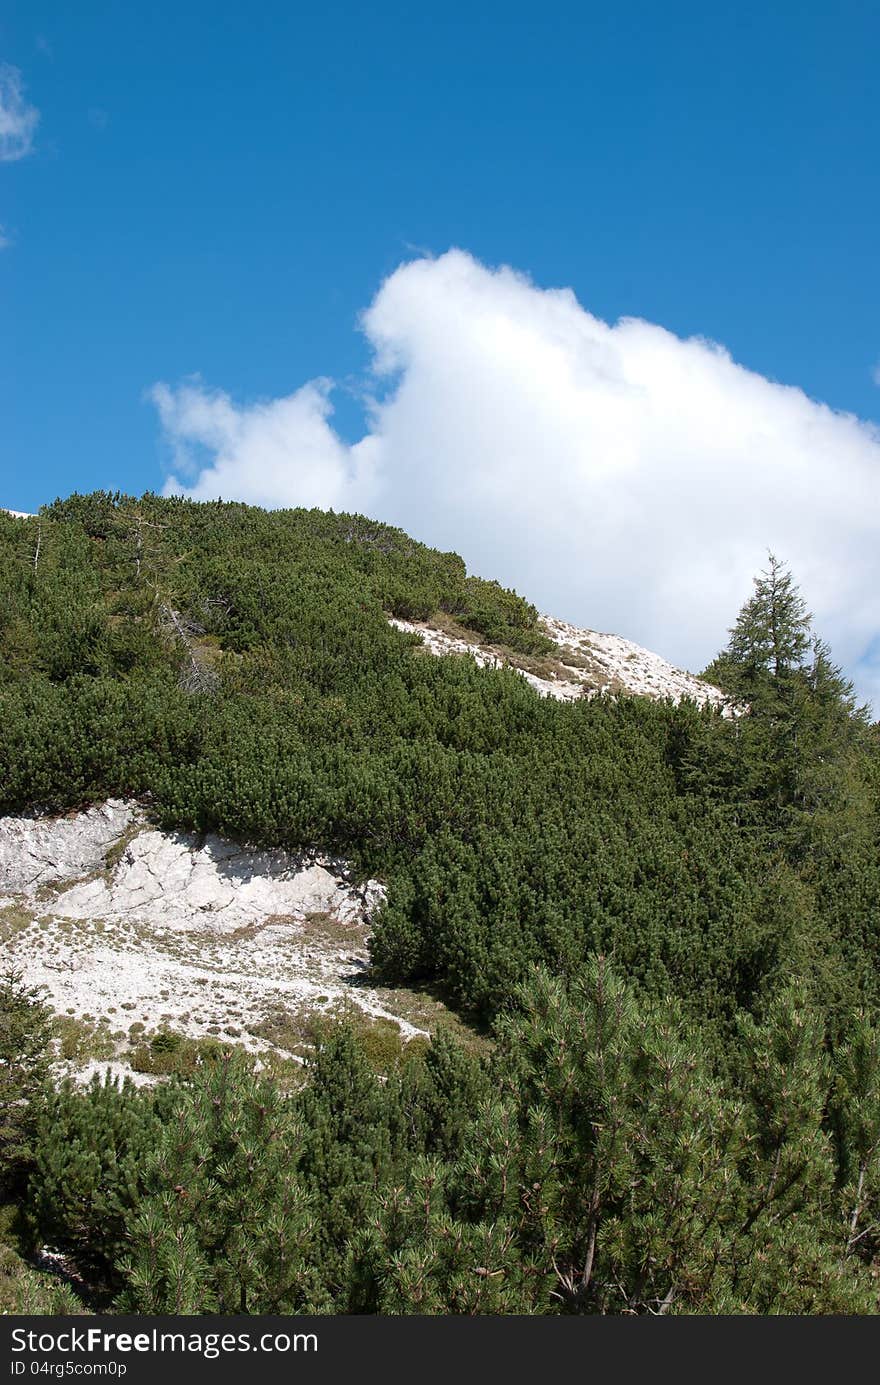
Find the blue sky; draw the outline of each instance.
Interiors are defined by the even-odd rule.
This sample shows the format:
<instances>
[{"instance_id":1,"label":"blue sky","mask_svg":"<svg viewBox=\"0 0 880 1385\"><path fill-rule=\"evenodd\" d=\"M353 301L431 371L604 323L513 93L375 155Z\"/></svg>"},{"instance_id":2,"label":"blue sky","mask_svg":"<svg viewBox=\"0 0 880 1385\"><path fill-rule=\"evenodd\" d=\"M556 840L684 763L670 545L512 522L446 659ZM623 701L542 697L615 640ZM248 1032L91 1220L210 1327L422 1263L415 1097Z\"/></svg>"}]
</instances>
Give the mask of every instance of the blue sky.
<instances>
[{"instance_id":1,"label":"blue sky","mask_svg":"<svg viewBox=\"0 0 880 1385\"><path fill-rule=\"evenodd\" d=\"M870 3L626 4L338 4L65 4L7 0L0 23L0 62L17 69L39 121L29 154L0 163L0 220L8 243L0 253L0 464L3 504L27 510L73 488L159 489L177 460L147 392L160 380L174 388L194 373L238 403L282 399L318 376L335 380L333 425L342 444L358 442L365 430L362 393L378 348L357 329L358 317L401 263L461 246L481 266L511 265L539 287L570 287L585 310L607 323L633 315L681 337L708 336L751 371L867 420L880 418L877 247L880 242L880 107L875 96L880 12ZM494 562L507 581L521 576L511 555L425 521L425 537L472 543L471 566ZM868 615L846 645L850 668L872 660ZM558 588L564 616L590 617L570 581ZM739 567L718 598L719 636L737 609L720 611L746 570ZM628 633L654 637L656 625L634 609ZM621 621L629 612L611 603L595 613ZM814 601L834 619L843 597ZM741 562L754 568L751 538Z\"/></svg>"}]
</instances>

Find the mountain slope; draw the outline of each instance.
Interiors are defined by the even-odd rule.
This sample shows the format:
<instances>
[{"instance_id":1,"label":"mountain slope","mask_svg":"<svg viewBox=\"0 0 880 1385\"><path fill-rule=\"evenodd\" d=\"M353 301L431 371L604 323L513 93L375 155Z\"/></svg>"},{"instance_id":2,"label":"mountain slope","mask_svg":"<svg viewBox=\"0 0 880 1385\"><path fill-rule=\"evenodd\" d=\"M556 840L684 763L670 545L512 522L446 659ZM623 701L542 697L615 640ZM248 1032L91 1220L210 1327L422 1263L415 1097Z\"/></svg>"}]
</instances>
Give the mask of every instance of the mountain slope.
<instances>
[{"instance_id":1,"label":"mountain slope","mask_svg":"<svg viewBox=\"0 0 880 1385\"><path fill-rule=\"evenodd\" d=\"M425 649L432 654L469 655L481 667L514 667L528 684L541 694L564 702L603 694L643 696L677 702L688 698L698 705L718 708L725 715L734 715L734 704L721 690L623 637L577 627L548 615L540 615L536 627L558 647L551 655L530 660L491 645L460 626L455 634L447 622L413 622L390 616L390 623L399 630L419 636Z\"/></svg>"},{"instance_id":2,"label":"mountain slope","mask_svg":"<svg viewBox=\"0 0 880 1385\"><path fill-rule=\"evenodd\" d=\"M6 953L47 989L56 1013L51 1026L15 975L0 979L0 1107L14 1140L0 1145L0 1183L22 1199L35 1232L76 1266L91 1266L119 1309L161 1312L210 1306L230 1312L874 1312L880 1191L880 970L880 762L877 737L825 655L805 664L766 659L759 620L715 664L720 679L749 703L732 709L718 691L616 637L575 630L399 531L356 516L98 494L61 500L30 521L0 514L0 934ZM110 1060L150 1080L175 1071L183 1080L139 1089L44 1087L48 1045L82 1073ZM455 1024L461 1042L423 1034Z\"/></svg>"},{"instance_id":3,"label":"mountain slope","mask_svg":"<svg viewBox=\"0 0 880 1385\"><path fill-rule=\"evenodd\" d=\"M155 827L347 862L355 879L379 881L388 894L374 921L370 952L377 980L438 985L452 1004L490 1017L536 963L574 974L591 951L607 950L650 995L677 994L693 1012L722 1025L742 1006L752 1007L815 948L842 1004L875 988L874 972L846 965L876 880L835 874L832 888L790 873L788 843L800 809L764 792L765 727L749 717L730 718L721 693L619 638L579 630L540 614L521 596L468 574L459 556L430 550L399 531L360 517L99 493L55 502L34 523L0 515L0 809L8 815L79 809L111 799L136 800ZM468 658L425 658L429 648L468 651Z\"/></svg>"}]
</instances>

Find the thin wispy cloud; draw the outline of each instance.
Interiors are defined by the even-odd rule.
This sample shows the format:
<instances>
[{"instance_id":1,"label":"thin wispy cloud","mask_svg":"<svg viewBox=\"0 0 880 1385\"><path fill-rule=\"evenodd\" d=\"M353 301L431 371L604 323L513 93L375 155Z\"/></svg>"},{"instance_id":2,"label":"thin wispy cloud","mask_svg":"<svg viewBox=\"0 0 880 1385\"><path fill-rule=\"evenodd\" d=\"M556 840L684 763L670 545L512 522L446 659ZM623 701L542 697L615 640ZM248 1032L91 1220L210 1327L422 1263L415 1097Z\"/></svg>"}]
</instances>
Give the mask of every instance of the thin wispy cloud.
<instances>
[{"instance_id":1,"label":"thin wispy cloud","mask_svg":"<svg viewBox=\"0 0 880 1385\"><path fill-rule=\"evenodd\" d=\"M283 398L241 404L196 380L152 391L177 468L166 489L202 498L221 496L272 506L304 504L367 511L441 547L459 549L472 569L514 585L555 615L630 637L695 670L714 656L770 547L789 561L816 617L816 626L866 695L880 705L880 430L739 366L716 342L678 338L658 325L632 318L610 325L587 312L569 290L542 289L509 268L489 269L460 250L403 264L381 287L361 323L372 350L373 399L366 436L349 448L333 430L329 382L310 382Z\"/></svg>"},{"instance_id":2,"label":"thin wispy cloud","mask_svg":"<svg viewBox=\"0 0 880 1385\"><path fill-rule=\"evenodd\" d=\"M39 111L25 99L22 75L19 69L9 64L0 64L0 161L11 162L26 157L32 150L34 137L39 121Z\"/></svg>"}]
</instances>

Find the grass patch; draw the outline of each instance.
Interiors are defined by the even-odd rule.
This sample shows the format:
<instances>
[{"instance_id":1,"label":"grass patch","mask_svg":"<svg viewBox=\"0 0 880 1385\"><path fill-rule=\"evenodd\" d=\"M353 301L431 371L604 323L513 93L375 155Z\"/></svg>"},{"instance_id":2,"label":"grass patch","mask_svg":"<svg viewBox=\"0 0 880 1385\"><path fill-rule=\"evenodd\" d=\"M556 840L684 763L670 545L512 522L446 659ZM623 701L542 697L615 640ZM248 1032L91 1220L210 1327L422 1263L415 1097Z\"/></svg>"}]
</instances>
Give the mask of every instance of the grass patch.
<instances>
[{"instance_id":1,"label":"grass patch","mask_svg":"<svg viewBox=\"0 0 880 1385\"><path fill-rule=\"evenodd\" d=\"M224 1052L233 1046L212 1038L192 1038L171 1030L163 1029L147 1037L128 1055L129 1066L136 1072L156 1076L191 1076L202 1066L219 1062Z\"/></svg>"},{"instance_id":2,"label":"grass patch","mask_svg":"<svg viewBox=\"0 0 880 1385\"><path fill-rule=\"evenodd\" d=\"M465 626L454 617L441 611L433 614L428 621L420 623L420 628L438 631L477 650L493 655L505 665L548 681L576 682L580 681L572 672L573 668L589 675L583 681L586 689L600 686L607 682L607 675L603 669L588 657L573 651L559 651L554 644L552 649L538 654L523 653L503 643L492 643Z\"/></svg>"},{"instance_id":3,"label":"grass patch","mask_svg":"<svg viewBox=\"0 0 880 1385\"><path fill-rule=\"evenodd\" d=\"M435 988L405 987L371 987L371 992L383 1006L414 1027L426 1030L432 1034L441 1028L449 1033L471 1053L481 1054L492 1048L492 1040L486 1028L473 1025L449 1007Z\"/></svg>"},{"instance_id":4,"label":"grass patch","mask_svg":"<svg viewBox=\"0 0 880 1385\"><path fill-rule=\"evenodd\" d=\"M93 873L74 881L67 878L61 878L40 883L33 892L33 897L36 903L43 906L50 906L62 894L74 885L86 883L98 877Z\"/></svg>"},{"instance_id":5,"label":"grass patch","mask_svg":"<svg viewBox=\"0 0 880 1385\"><path fill-rule=\"evenodd\" d=\"M535 656L522 655L504 646L496 646L495 651L504 661L520 671L527 672L546 681L556 681L575 682L582 681L572 677L572 666L567 666L558 657L549 655Z\"/></svg>"},{"instance_id":6,"label":"grass patch","mask_svg":"<svg viewBox=\"0 0 880 1385\"><path fill-rule=\"evenodd\" d=\"M313 1010L294 1014L281 1008L269 1012L263 1021L251 1029L252 1034L301 1059L308 1059L338 1024L346 1024L352 1028L372 1068L377 1074L388 1075L408 1059L424 1053L430 1041L420 1038L406 1040L397 1021L388 1017L375 1017L367 1015L351 1002L340 1002L329 1011Z\"/></svg>"},{"instance_id":7,"label":"grass patch","mask_svg":"<svg viewBox=\"0 0 880 1385\"><path fill-rule=\"evenodd\" d=\"M305 914L303 940L327 947L338 948L364 944L368 930L366 925L358 923L344 922L335 915L327 912L313 912Z\"/></svg>"},{"instance_id":8,"label":"grass patch","mask_svg":"<svg viewBox=\"0 0 880 1385\"><path fill-rule=\"evenodd\" d=\"M267 1011L263 1019L249 1027L249 1033L254 1037L262 1040L276 1048L302 1059L306 1057L315 1047L321 1023L327 1019L321 1011L293 1013L279 1006Z\"/></svg>"},{"instance_id":9,"label":"grass patch","mask_svg":"<svg viewBox=\"0 0 880 1385\"><path fill-rule=\"evenodd\" d=\"M131 843L139 834L145 830L143 822L134 821L126 829L120 838L109 847L104 856L104 865L105 875L109 877L120 862Z\"/></svg>"},{"instance_id":10,"label":"grass patch","mask_svg":"<svg viewBox=\"0 0 880 1385\"><path fill-rule=\"evenodd\" d=\"M79 1018L66 1014L54 1016L52 1022L53 1032L58 1045L59 1056L66 1061L82 1065L94 1059L105 1060L115 1058L117 1051L117 1044L108 1026L103 1020L95 1021L88 1017Z\"/></svg>"},{"instance_id":11,"label":"grass patch","mask_svg":"<svg viewBox=\"0 0 880 1385\"><path fill-rule=\"evenodd\" d=\"M25 909L17 905L12 905L0 910L0 943L8 943L19 933L27 929L34 921L33 916Z\"/></svg>"},{"instance_id":12,"label":"grass patch","mask_svg":"<svg viewBox=\"0 0 880 1385\"><path fill-rule=\"evenodd\" d=\"M217 1038L191 1038L171 1029L161 1029L143 1040L127 1057L132 1071L157 1077L191 1077L204 1066L216 1063L231 1051L242 1053L250 1064L256 1061L256 1056L248 1051L240 1044ZM263 1071L274 1079L282 1090L289 1092L303 1083L302 1064L276 1053L260 1053L259 1060Z\"/></svg>"},{"instance_id":13,"label":"grass patch","mask_svg":"<svg viewBox=\"0 0 880 1385\"><path fill-rule=\"evenodd\" d=\"M454 617L446 612L439 610L432 614L428 620L423 622L412 622L445 633L455 639L476 647L491 648L488 642L474 630L467 627Z\"/></svg>"}]
</instances>

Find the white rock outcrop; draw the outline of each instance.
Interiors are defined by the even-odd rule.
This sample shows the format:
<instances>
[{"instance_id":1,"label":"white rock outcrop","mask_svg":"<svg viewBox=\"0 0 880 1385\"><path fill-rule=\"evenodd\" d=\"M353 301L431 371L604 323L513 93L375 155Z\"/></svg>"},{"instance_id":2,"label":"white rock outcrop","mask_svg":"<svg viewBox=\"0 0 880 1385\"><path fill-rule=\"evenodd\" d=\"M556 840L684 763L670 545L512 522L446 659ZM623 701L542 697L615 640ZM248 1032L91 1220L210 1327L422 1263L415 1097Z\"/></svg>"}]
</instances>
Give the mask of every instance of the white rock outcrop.
<instances>
[{"instance_id":1,"label":"white rock outcrop","mask_svg":"<svg viewBox=\"0 0 880 1385\"><path fill-rule=\"evenodd\" d=\"M103 868L107 852L123 836L133 819L134 806L115 800L109 800L104 804L80 813L50 818L0 818L0 896L16 893L31 897L43 886L80 877Z\"/></svg>"},{"instance_id":2,"label":"white rock outcrop","mask_svg":"<svg viewBox=\"0 0 880 1385\"><path fill-rule=\"evenodd\" d=\"M566 664L566 654L586 658L593 667L590 673L580 672L581 679L605 675L605 687L611 690L620 685L628 694L648 696L660 700L669 698L676 702L689 698L701 705L709 704L730 712L732 703L721 690L687 671L676 667L660 656L619 636L580 628L544 614L540 619L543 630L559 646L561 663ZM578 668L572 668L572 673L578 675Z\"/></svg>"},{"instance_id":3,"label":"white rock outcrop","mask_svg":"<svg viewBox=\"0 0 880 1385\"><path fill-rule=\"evenodd\" d=\"M490 645L480 643L478 636L463 638L431 624L389 617L390 624L399 630L418 635L427 651L435 655L468 655L481 667L512 667L541 695L565 701L594 696L603 691L648 696L659 700L669 698L677 702L685 698L719 707L724 715L737 715L737 709L721 690L638 645L621 637L581 628L545 615L540 617L541 630L558 646L559 673L544 678L517 666Z\"/></svg>"},{"instance_id":4,"label":"white rock outcrop","mask_svg":"<svg viewBox=\"0 0 880 1385\"><path fill-rule=\"evenodd\" d=\"M221 1036L260 1053L273 1045L257 1032L273 1014L295 1017L333 1012L342 1003L352 1004L366 1015L395 1022L404 1039L426 1032L393 1012L389 995L364 984L368 966L367 942L372 914L385 895L380 882L355 883L344 862L330 858L251 848L213 836L158 831L148 823L137 804L112 801L84 812L55 818L0 818L0 929L4 959L21 968L27 984L41 986L56 1013L103 1024L110 1033L168 1028L194 1037Z\"/></svg>"},{"instance_id":5,"label":"white rock outcrop","mask_svg":"<svg viewBox=\"0 0 880 1385\"><path fill-rule=\"evenodd\" d=\"M364 921L383 893L374 882L358 890L348 881L345 864L322 858L306 858L278 850L261 850L245 847L210 834L201 839L193 834L159 832L144 826L127 844L111 873L75 885L57 896L52 907L57 916L73 919L121 919L162 930L189 931L196 923L200 931L226 932L273 917L303 918L310 914L330 914L342 924Z\"/></svg>"}]
</instances>

